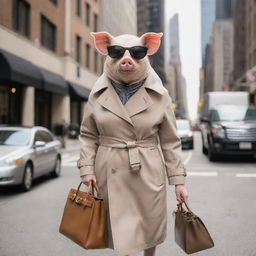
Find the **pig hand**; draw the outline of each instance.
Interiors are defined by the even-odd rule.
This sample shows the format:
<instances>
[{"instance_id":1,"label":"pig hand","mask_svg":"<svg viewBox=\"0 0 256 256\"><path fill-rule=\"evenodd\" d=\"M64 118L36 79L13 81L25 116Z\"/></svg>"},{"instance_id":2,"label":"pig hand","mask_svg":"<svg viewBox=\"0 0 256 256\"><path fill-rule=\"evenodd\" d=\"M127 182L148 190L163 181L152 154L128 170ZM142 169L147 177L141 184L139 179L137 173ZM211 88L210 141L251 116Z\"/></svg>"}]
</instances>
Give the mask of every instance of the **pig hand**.
<instances>
[{"instance_id":1,"label":"pig hand","mask_svg":"<svg viewBox=\"0 0 256 256\"><path fill-rule=\"evenodd\" d=\"M91 174L89 174L81 176L81 179L82 183L86 184L84 185L89 185L90 181L94 181L92 182L96 183L96 176Z\"/></svg>"},{"instance_id":2,"label":"pig hand","mask_svg":"<svg viewBox=\"0 0 256 256\"><path fill-rule=\"evenodd\" d=\"M176 199L179 203L181 203L185 201L187 201L188 197L188 193L184 185L180 184L179 185L175 185L175 189Z\"/></svg>"}]
</instances>

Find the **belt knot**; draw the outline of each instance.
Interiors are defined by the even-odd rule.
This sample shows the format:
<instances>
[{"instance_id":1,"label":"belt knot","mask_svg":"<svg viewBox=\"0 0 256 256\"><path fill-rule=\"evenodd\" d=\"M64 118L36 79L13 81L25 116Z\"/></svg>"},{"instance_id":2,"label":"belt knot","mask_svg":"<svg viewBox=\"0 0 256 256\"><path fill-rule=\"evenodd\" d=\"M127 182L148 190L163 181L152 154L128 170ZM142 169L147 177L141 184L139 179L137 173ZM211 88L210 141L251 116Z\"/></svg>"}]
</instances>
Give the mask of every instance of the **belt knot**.
<instances>
[{"instance_id":1,"label":"belt knot","mask_svg":"<svg viewBox=\"0 0 256 256\"><path fill-rule=\"evenodd\" d=\"M136 141L128 141L126 142L127 148L133 148L137 146L136 143Z\"/></svg>"}]
</instances>

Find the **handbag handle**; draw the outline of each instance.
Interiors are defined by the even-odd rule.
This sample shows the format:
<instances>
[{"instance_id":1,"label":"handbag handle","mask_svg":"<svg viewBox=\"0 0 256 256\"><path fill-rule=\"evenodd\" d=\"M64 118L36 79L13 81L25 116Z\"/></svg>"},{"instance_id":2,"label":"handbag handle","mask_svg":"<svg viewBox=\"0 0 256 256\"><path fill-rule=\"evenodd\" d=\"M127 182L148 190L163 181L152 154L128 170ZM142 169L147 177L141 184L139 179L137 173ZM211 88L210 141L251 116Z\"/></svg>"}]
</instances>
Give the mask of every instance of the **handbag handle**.
<instances>
[{"instance_id":1,"label":"handbag handle","mask_svg":"<svg viewBox=\"0 0 256 256\"><path fill-rule=\"evenodd\" d=\"M100 198L100 194L98 186L95 181L91 182L93 181L90 181L88 186L87 193L88 193L94 196L94 187L96 190L98 198L99 196ZM75 196L74 201L76 197L80 188L83 183L84 182L80 182L75 193Z\"/></svg>"},{"instance_id":2,"label":"handbag handle","mask_svg":"<svg viewBox=\"0 0 256 256\"><path fill-rule=\"evenodd\" d=\"M188 204L187 200L185 200L181 203L177 204L178 208L179 209L183 210L182 204L184 203L188 211L189 212L193 214L194 214L190 208Z\"/></svg>"}]
</instances>

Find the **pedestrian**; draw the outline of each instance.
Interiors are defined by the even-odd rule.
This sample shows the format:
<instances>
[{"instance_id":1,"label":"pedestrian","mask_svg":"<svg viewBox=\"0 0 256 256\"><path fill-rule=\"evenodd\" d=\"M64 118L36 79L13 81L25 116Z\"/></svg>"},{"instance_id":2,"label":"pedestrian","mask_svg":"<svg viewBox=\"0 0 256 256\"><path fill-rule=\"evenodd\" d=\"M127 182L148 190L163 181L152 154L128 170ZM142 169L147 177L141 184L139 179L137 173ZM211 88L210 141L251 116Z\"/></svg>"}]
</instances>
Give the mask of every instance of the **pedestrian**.
<instances>
[{"instance_id":1,"label":"pedestrian","mask_svg":"<svg viewBox=\"0 0 256 256\"><path fill-rule=\"evenodd\" d=\"M171 98L158 76L150 65L147 55L153 55L159 48L162 33L146 33L139 38L132 35L124 35L113 37L107 32L92 33L96 48L100 53L107 55L103 73L93 87L84 110L84 114L80 129L80 158L77 163L83 183L87 184L92 180L97 182L106 206L108 233L108 247L115 250L116 255L123 256L144 250L144 256L155 256L156 246L165 240L167 225L166 176L168 180L168 185L175 185L176 198L180 202L184 201L188 196L184 183L185 183L186 170L181 158L181 143L176 130L175 116L171 106Z\"/></svg>"}]
</instances>

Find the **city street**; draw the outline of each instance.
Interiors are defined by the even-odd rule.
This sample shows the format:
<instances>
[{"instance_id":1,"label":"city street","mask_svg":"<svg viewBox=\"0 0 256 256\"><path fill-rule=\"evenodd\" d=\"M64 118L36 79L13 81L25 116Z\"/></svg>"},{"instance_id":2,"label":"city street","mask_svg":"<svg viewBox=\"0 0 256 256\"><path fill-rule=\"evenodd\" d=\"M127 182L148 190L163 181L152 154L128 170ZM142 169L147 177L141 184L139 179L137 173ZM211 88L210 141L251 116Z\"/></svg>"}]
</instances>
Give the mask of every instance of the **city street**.
<instances>
[{"instance_id":1,"label":"city street","mask_svg":"<svg viewBox=\"0 0 256 256\"><path fill-rule=\"evenodd\" d=\"M215 242L215 248L194 255L225 256L256 256L256 239L255 232L256 228L255 215L256 209L255 198L256 188L255 184L256 178L255 162L251 159L241 159L235 158L211 164L201 152L201 139L200 134L196 133L194 151L187 150L183 152L183 158L188 170L187 187L189 194L190 206L194 212L200 216L205 223ZM36 181L31 191L27 193L20 193L15 189L0 188L0 256L73 256L80 255L97 256L102 255L106 256L113 255L112 250L84 250L63 236L58 231L64 205L69 188L78 186L79 180L79 173L75 166L78 155L78 141L69 141L68 147L63 153L63 165L61 177L56 179L42 178ZM166 241L160 245L157 252L157 256L177 255L186 255L174 242L174 221L172 213L176 206L173 187L168 187L169 193L168 207L169 211L169 218L168 233Z\"/></svg>"}]
</instances>

